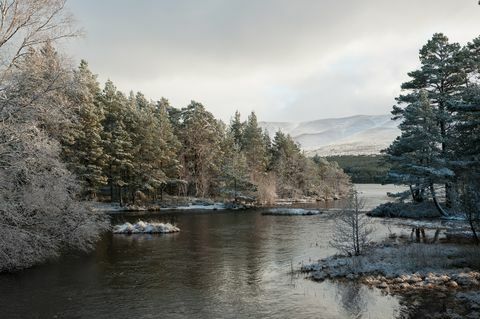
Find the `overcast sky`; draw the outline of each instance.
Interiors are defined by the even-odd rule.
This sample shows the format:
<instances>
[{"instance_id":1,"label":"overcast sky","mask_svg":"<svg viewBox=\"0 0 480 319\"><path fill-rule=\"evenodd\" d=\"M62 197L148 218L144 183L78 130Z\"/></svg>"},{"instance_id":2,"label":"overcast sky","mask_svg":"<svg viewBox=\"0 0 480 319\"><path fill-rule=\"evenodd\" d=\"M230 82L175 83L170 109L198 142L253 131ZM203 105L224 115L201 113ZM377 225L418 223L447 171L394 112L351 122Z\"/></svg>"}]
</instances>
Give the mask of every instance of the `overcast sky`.
<instances>
[{"instance_id":1,"label":"overcast sky","mask_svg":"<svg viewBox=\"0 0 480 319\"><path fill-rule=\"evenodd\" d=\"M463 44L480 34L480 7L477 0L251 0L100 0L69 0L68 5L80 25L86 32L86 38L74 40L66 49L76 59L85 58L102 83L109 78L123 91L141 91L151 99L168 98L175 107L185 107L192 99L201 102L218 117L228 120L237 108L244 115L254 110L262 121L298 121L363 114L385 114L389 112L407 72L418 65L418 49L436 32L443 32L453 41Z\"/></svg>"}]
</instances>

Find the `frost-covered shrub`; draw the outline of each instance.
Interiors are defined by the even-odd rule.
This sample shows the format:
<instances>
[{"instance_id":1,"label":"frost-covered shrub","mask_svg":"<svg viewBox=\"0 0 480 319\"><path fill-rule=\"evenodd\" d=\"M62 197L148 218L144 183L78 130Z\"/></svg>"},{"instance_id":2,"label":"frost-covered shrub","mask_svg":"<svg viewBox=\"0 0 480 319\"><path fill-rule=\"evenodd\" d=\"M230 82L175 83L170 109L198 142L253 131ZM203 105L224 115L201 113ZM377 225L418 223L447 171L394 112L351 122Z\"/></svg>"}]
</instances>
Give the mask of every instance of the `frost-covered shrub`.
<instances>
[{"instance_id":1,"label":"frost-covered shrub","mask_svg":"<svg viewBox=\"0 0 480 319\"><path fill-rule=\"evenodd\" d=\"M333 231L331 240L328 244L347 256L358 256L364 254L371 244L371 240L370 236L373 231L370 219L361 211L364 206L364 201L358 197L358 195L355 191L351 196L347 205L342 211L335 213L334 217L336 222Z\"/></svg>"},{"instance_id":2,"label":"frost-covered shrub","mask_svg":"<svg viewBox=\"0 0 480 319\"><path fill-rule=\"evenodd\" d=\"M91 248L101 231L107 227L106 219L88 208L87 204L76 199L78 185L74 177L59 160L59 149L57 143L48 137L34 125L1 123L0 129L0 271L10 271L28 267L56 256L64 249L74 249L87 250Z\"/></svg>"}]
</instances>

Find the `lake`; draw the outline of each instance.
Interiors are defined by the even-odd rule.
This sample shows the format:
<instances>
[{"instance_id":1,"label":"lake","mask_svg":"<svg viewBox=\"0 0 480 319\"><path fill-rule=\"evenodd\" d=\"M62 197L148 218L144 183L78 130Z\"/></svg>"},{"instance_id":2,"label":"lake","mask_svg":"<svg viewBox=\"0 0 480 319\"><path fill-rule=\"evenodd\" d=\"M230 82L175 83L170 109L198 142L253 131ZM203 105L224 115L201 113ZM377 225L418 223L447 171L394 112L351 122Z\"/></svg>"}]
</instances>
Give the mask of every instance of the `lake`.
<instances>
[{"instance_id":1,"label":"lake","mask_svg":"<svg viewBox=\"0 0 480 319\"><path fill-rule=\"evenodd\" d=\"M295 271L302 265L336 252L327 245L335 222L325 215L307 216L265 216L260 209L245 211L226 211L210 212L190 211L140 216L145 221L174 221L180 229L180 233L161 235L121 235L105 234L93 254L65 257L47 264L13 274L0 275L0 318L7 318L390 318L399 317L405 311L396 297L382 295L381 291L350 283L314 282ZM357 188L370 206L388 200L384 193L394 191L393 186L358 185ZM376 218L376 238L386 235L388 224ZM137 221L140 217L117 216L113 222Z\"/></svg>"}]
</instances>

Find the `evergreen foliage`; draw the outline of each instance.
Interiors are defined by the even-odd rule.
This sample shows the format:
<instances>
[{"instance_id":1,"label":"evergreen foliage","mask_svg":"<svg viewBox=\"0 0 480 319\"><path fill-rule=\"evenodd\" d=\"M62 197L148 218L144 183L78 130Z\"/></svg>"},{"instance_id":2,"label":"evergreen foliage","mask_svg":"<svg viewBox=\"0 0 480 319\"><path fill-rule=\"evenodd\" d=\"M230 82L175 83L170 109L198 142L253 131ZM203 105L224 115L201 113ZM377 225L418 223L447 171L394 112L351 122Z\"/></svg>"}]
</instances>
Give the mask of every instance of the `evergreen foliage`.
<instances>
[{"instance_id":1,"label":"evergreen foliage","mask_svg":"<svg viewBox=\"0 0 480 319\"><path fill-rule=\"evenodd\" d=\"M439 211L444 215L449 214L439 203L435 189L438 184L445 184L445 208L454 208L455 204L461 204L461 198L476 198L469 193L473 190L471 177L480 178L480 158L478 133L480 129L480 79L479 75L480 63L480 38L475 39L463 47L456 43L450 43L447 37L442 34L435 34L420 51L421 68L409 73L411 80L402 85L403 94L397 98L398 105L394 106L392 113L394 117L403 119L400 128L402 133L386 151L393 166L389 174L390 181L410 186L413 200L419 202L430 196L434 201Z\"/></svg>"}]
</instances>

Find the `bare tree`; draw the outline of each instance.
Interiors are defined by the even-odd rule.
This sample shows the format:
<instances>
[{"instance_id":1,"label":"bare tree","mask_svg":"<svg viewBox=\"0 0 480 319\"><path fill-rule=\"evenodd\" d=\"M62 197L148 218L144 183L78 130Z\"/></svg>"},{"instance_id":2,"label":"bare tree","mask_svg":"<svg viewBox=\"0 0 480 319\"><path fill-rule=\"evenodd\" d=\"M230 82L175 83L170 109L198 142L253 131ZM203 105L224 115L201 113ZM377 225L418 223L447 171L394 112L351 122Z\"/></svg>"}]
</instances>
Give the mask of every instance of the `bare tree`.
<instances>
[{"instance_id":1,"label":"bare tree","mask_svg":"<svg viewBox=\"0 0 480 319\"><path fill-rule=\"evenodd\" d=\"M0 0L0 92L5 90L4 86L6 80L20 59L28 53L29 49L38 47L48 42L53 42L60 39L73 37L82 33L74 27L72 15L68 13L65 8L66 0Z\"/></svg>"},{"instance_id":2,"label":"bare tree","mask_svg":"<svg viewBox=\"0 0 480 319\"><path fill-rule=\"evenodd\" d=\"M351 195L345 208L334 216L336 223L331 240L329 243L332 247L349 256L357 256L364 253L370 242L370 234L374 231L369 218L361 211L364 206L364 200L358 197L356 190Z\"/></svg>"}]
</instances>

